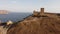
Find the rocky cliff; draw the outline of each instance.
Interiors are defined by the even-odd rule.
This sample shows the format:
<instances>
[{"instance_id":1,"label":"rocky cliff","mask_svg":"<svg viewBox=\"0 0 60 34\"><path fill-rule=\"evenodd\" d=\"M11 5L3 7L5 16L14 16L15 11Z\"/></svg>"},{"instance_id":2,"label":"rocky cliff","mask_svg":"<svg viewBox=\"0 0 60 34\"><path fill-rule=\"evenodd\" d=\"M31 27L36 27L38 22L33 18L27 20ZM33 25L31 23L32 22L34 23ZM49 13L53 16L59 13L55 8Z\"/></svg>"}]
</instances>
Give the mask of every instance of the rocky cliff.
<instances>
[{"instance_id":1,"label":"rocky cliff","mask_svg":"<svg viewBox=\"0 0 60 34\"><path fill-rule=\"evenodd\" d=\"M0 10L0 14L8 14L8 11L6 10Z\"/></svg>"},{"instance_id":2,"label":"rocky cliff","mask_svg":"<svg viewBox=\"0 0 60 34\"><path fill-rule=\"evenodd\" d=\"M43 16L39 17L37 17L31 16L27 18L20 22L15 25L11 25L13 26L7 31L7 34L60 34L60 20L59 16L56 18L51 17L47 16L41 17Z\"/></svg>"}]
</instances>

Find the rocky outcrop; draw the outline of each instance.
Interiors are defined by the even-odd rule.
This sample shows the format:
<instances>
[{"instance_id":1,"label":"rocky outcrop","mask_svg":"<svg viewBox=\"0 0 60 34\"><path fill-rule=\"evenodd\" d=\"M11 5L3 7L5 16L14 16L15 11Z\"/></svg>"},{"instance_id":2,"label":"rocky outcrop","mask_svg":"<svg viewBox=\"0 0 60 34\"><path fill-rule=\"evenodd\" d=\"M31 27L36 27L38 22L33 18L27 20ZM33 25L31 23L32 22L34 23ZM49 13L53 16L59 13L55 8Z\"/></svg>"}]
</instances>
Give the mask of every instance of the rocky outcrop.
<instances>
[{"instance_id":1,"label":"rocky outcrop","mask_svg":"<svg viewBox=\"0 0 60 34\"><path fill-rule=\"evenodd\" d=\"M50 17L49 16L47 17L35 17L31 16L27 18L23 21L18 23L10 28L7 32L7 34L60 34L60 19L59 21L60 17L59 19Z\"/></svg>"},{"instance_id":2,"label":"rocky outcrop","mask_svg":"<svg viewBox=\"0 0 60 34\"><path fill-rule=\"evenodd\" d=\"M0 26L0 34L6 34L8 29L9 28L3 28L3 26Z\"/></svg>"},{"instance_id":3,"label":"rocky outcrop","mask_svg":"<svg viewBox=\"0 0 60 34\"><path fill-rule=\"evenodd\" d=\"M46 13L42 13L44 12L44 10L42 7L41 11L43 11L43 12L34 12L33 15L28 17L22 21L17 23L13 25L8 29L7 34L60 34L60 16L59 16L56 14Z\"/></svg>"}]
</instances>

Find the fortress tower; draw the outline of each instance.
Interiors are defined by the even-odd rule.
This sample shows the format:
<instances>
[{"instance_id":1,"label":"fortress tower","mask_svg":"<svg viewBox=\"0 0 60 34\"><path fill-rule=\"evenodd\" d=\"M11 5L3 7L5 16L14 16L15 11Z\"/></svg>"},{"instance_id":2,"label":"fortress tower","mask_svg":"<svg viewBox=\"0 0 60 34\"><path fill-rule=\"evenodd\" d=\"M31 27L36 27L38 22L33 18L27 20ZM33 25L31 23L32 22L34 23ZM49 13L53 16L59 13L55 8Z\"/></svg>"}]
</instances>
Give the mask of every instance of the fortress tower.
<instances>
[{"instance_id":1,"label":"fortress tower","mask_svg":"<svg viewBox=\"0 0 60 34\"><path fill-rule=\"evenodd\" d=\"M41 8L40 13L40 15L44 15L44 8Z\"/></svg>"},{"instance_id":2,"label":"fortress tower","mask_svg":"<svg viewBox=\"0 0 60 34\"><path fill-rule=\"evenodd\" d=\"M44 14L44 8L41 8L39 12L38 12L34 10L33 13L34 16L43 16Z\"/></svg>"}]
</instances>

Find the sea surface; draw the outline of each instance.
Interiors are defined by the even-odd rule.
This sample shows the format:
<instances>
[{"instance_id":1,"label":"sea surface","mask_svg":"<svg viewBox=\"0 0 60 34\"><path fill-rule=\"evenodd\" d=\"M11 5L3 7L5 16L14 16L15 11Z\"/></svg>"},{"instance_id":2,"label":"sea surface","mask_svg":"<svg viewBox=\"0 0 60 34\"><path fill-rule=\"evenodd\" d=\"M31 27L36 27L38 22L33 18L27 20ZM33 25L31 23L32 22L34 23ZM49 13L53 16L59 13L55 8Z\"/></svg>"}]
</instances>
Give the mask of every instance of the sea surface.
<instances>
[{"instance_id":1,"label":"sea surface","mask_svg":"<svg viewBox=\"0 0 60 34\"><path fill-rule=\"evenodd\" d=\"M8 14L0 14L0 20L2 23L6 22L10 20L14 22L19 22L17 21L24 20L22 19L28 16L32 14L30 13L10 13Z\"/></svg>"}]
</instances>

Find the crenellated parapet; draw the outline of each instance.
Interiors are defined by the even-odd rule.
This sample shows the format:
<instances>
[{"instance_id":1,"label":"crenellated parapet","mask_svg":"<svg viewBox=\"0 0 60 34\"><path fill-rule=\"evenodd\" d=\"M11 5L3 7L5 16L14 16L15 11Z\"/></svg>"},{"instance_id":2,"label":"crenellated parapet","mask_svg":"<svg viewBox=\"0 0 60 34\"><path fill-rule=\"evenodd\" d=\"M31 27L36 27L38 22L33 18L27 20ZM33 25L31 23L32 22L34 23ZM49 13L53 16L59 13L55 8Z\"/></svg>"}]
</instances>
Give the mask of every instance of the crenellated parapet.
<instances>
[{"instance_id":1,"label":"crenellated parapet","mask_svg":"<svg viewBox=\"0 0 60 34\"><path fill-rule=\"evenodd\" d=\"M34 10L33 13L34 16L38 16L39 14L40 13Z\"/></svg>"}]
</instances>

